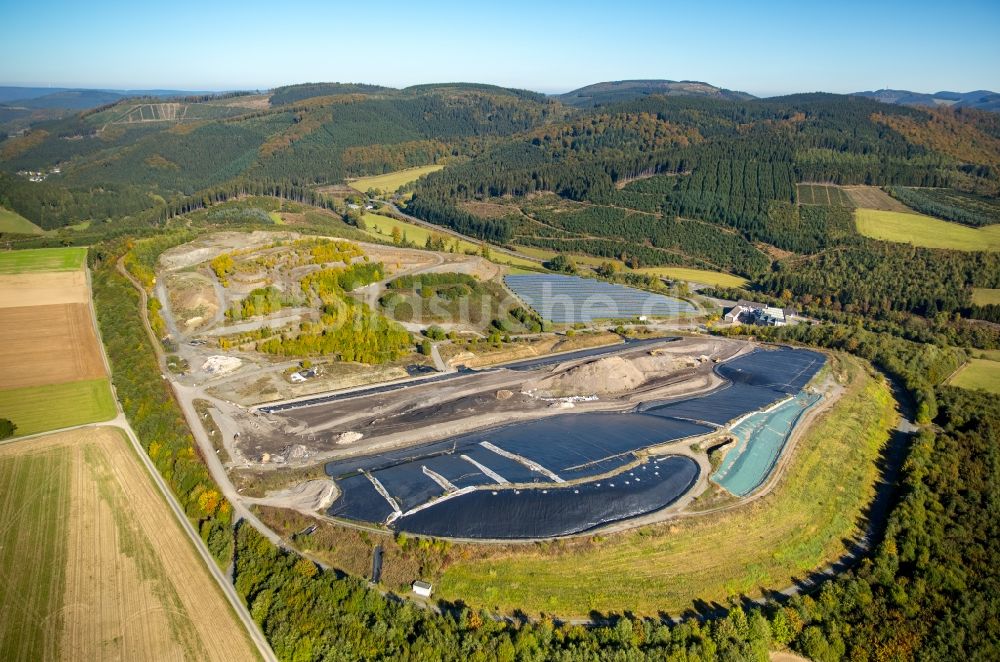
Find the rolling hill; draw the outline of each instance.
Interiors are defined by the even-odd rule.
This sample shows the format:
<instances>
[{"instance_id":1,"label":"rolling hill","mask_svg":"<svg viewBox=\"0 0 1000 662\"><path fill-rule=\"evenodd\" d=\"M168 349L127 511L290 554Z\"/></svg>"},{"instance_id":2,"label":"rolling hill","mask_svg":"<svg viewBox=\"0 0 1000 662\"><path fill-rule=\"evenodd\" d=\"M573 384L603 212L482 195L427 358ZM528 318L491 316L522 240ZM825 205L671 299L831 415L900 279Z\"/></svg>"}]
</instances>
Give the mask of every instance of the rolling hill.
<instances>
[{"instance_id":1,"label":"rolling hill","mask_svg":"<svg viewBox=\"0 0 1000 662\"><path fill-rule=\"evenodd\" d=\"M971 108L996 112L1000 112L1000 93L983 90L962 93L958 92L942 91L931 94L914 92L903 90L882 89L875 91L854 92L854 96L859 96L872 98L885 103L912 106L920 106L962 108Z\"/></svg>"},{"instance_id":2,"label":"rolling hill","mask_svg":"<svg viewBox=\"0 0 1000 662\"><path fill-rule=\"evenodd\" d=\"M595 107L652 95L705 97L737 101L753 99L753 95L743 92L729 90L698 81L654 80L627 80L596 83L556 96L562 103L579 108Z\"/></svg>"}]
</instances>

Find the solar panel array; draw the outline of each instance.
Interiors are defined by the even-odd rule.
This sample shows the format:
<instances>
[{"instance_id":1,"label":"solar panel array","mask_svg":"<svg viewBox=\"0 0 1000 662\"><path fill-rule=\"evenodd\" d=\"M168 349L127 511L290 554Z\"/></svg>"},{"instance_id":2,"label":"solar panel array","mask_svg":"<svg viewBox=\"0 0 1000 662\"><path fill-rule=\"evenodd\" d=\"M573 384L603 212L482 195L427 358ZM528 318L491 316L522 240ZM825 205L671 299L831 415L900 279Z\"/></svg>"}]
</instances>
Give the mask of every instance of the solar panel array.
<instances>
[{"instance_id":1,"label":"solar panel array","mask_svg":"<svg viewBox=\"0 0 1000 662\"><path fill-rule=\"evenodd\" d=\"M542 317L555 323L567 323L588 322L597 319L635 318L640 316L655 317L674 317L682 313L692 313L696 310L690 303L674 298L612 283L573 276L548 274L506 275L505 282L510 289Z\"/></svg>"}]
</instances>

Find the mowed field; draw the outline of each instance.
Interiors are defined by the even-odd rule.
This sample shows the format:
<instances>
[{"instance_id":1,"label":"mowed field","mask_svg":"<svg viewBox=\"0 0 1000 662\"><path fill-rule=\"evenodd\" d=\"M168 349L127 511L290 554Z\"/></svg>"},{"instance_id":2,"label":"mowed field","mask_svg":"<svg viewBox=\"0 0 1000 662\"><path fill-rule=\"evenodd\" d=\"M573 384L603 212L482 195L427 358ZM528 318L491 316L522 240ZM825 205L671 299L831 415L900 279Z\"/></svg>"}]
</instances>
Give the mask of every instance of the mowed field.
<instances>
[{"instance_id":1,"label":"mowed field","mask_svg":"<svg viewBox=\"0 0 1000 662\"><path fill-rule=\"evenodd\" d=\"M1000 305L1000 289L982 288L973 288L972 295L972 304L982 306L989 305Z\"/></svg>"},{"instance_id":2,"label":"mowed field","mask_svg":"<svg viewBox=\"0 0 1000 662\"><path fill-rule=\"evenodd\" d=\"M628 612L655 617L663 611L676 615L692 608L692 598L725 604L729 596L759 595L763 589L783 589L846 553L845 540L857 538L862 514L874 494L879 453L898 417L888 385L854 358L839 357L834 372L850 375L843 396L802 435L777 489L760 499L728 511L691 517L623 533L488 554L481 558L458 561L447 569L435 588L439 598L463 600L472 606L511 612L519 609L528 614L548 613L566 617L588 617L593 609L603 614Z\"/></svg>"},{"instance_id":3,"label":"mowed field","mask_svg":"<svg viewBox=\"0 0 1000 662\"><path fill-rule=\"evenodd\" d=\"M35 234L43 234L44 230L25 218L13 211L0 207L0 233Z\"/></svg>"},{"instance_id":4,"label":"mowed field","mask_svg":"<svg viewBox=\"0 0 1000 662\"><path fill-rule=\"evenodd\" d=\"M351 187L361 192L365 192L369 189L373 188L388 192L394 192L404 185L414 181L422 176L442 169L445 165L427 165L393 172L380 175L355 179L348 182Z\"/></svg>"},{"instance_id":5,"label":"mowed field","mask_svg":"<svg viewBox=\"0 0 1000 662\"><path fill-rule=\"evenodd\" d=\"M1000 251L1000 225L996 225L974 228L914 213L907 213L860 208L855 211L857 231L862 235L876 239L900 243L906 243L921 247L948 249L966 251Z\"/></svg>"},{"instance_id":6,"label":"mowed field","mask_svg":"<svg viewBox=\"0 0 1000 662\"><path fill-rule=\"evenodd\" d=\"M748 282L745 278L722 272L680 267L649 267L637 269L638 273L654 275L659 277L721 287L728 287L739 288L745 286Z\"/></svg>"},{"instance_id":7,"label":"mowed field","mask_svg":"<svg viewBox=\"0 0 1000 662\"><path fill-rule=\"evenodd\" d=\"M1000 396L1000 359L1000 355L993 358L972 358L949 379L949 385L970 390L981 389Z\"/></svg>"},{"instance_id":8,"label":"mowed field","mask_svg":"<svg viewBox=\"0 0 1000 662\"><path fill-rule=\"evenodd\" d=\"M31 249L0 252L0 274L10 274L34 271L71 271L83 269L87 252L85 248L57 248L55 249Z\"/></svg>"},{"instance_id":9,"label":"mowed field","mask_svg":"<svg viewBox=\"0 0 1000 662\"><path fill-rule=\"evenodd\" d=\"M115 418L116 410L89 304L90 297L86 273L83 268L84 249L42 250L0 253L0 416L14 421L18 436Z\"/></svg>"},{"instance_id":10,"label":"mowed field","mask_svg":"<svg viewBox=\"0 0 1000 662\"><path fill-rule=\"evenodd\" d=\"M243 660L257 657L240 623L120 430L95 427L0 445L0 519L3 529L0 560L0 660Z\"/></svg>"},{"instance_id":11,"label":"mowed field","mask_svg":"<svg viewBox=\"0 0 1000 662\"><path fill-rule=\"evenodd\" d=\"M810 184L796 184L797 194L799 204L806 205L815 205L834 206L855 207L854 202L849 195L838 186L834 185Z\"/></svg>"}]
</instances>

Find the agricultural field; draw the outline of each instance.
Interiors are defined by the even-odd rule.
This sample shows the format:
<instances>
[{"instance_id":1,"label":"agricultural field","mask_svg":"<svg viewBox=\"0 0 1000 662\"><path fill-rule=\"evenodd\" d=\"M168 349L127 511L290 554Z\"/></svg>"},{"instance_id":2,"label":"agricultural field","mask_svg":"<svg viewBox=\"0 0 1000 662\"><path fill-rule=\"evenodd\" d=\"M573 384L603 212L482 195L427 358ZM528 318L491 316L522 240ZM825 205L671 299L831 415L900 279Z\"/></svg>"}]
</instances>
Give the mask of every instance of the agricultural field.
<instances>
[{"instance_id":1,"label":"agricultural field","mask_svg":"<svg viewBox=\"0 0 1000 662\"><path fill-rule=\"evenodd\" d=\"M7 531L0 553L0 658L7 660L112 659L147 660L176 659L255 659L255 650L195 550L120 431L109 427L57 433L33 441L0 444L0 515Z\"/></svg>"},{"instance_id":2,"label":"agricultural field","mask_svg":"<svg viewBox=\"0 0 1000 662\"><path fill-rule=\"evenodd\" d=\"M1000 396L1000 354L990 358L972 358L950 379L949 384L956 387L973 390L981 389Z\"/></svg>"},{"instance_id":3,"label":"agricultural field","mask_svg":"<svg viewBox=\"0 0 1000 662\"><path fill-rule=\"evenodd\" d=\"M853 203L853 206L858 208L900 212L911 212L913 211L878 187L856 185L840 187L847 195Z\"/></svg>"},{"instance_id":4,"label":"agricultural field","mask_svg":"<svg viewBox=\"0 0 1000 662\"><path fill-rule=\"evenodd\" d=\"M834 371L846 381L844 395L801 436L777 489L765 497L730 510L683 519L612 536L578 539L531 549L510 547L470 554L447 568L435 587L440 598L448 600L461 599L473 606L508 612L555 613L565 617L630 612L640 615L676 614L692 607L691 596L724 604L728 597L741 594L759 595L762 587L782 588L846 553L844 540L857 538L859 517L872 498L878 474L876 462L897 416L888 385L854 358L839 357Z\"/></svg>"},{"instance_id":5,"label":"agricultural field","mask_svg":"<svg viewBox=\"0 0 1000 662\"><path fill-rule=\"evenodd\" d=\"M388 173L381 175L365 177L347 181L351 187L361 192L365 192L371 188L377 189L389 193L395 192L401 187L416 180L422 176L442 169L445 165L427 165Z\"/></svg>"},{"instance_id":6,"label":"agricultural field","mask_svg":"<svg viewBox=\"0 0 1000 662\"><path fill-rule=\"evenodd\" d=\"M44 230L25 218L13 211L0 207L0 233L31 234L43 234Z\"/></svg>"},{"instance_id":7,"label":"agricultural field","mask_svg":"<svg viewBox=\"0 0 1000 662\"><path fill-rule=\"evenodd\" d=\"M0 252L0 274L12 274L36 271L74 271L83 268L86 255L86 248L72 248L44 249L32 249Z\"/></svg>"},{"instance_id":8,"label":"agricultural field","mask_svg":"<svg viewBox=\"0 0 1000 662\"><path fill-rule=\"evenodd\" d=\"M83 424L105 421L115 418L116 412L115 403L107 377L63 383L0 390L0 412L4 418L12 420L17 425L17 435L21 436Z\"/></svg>"},{"instance_id":9,"label":"agricultural field","mask_svg":"<svg viewBox=\"0 0 1000 662\"><path fill-rule=\"evenodd\" d=\"M116 410L91 312L86 274L82 267L84 249L44 249L0 253L0 322L0 415L13 421L20 436L80 424L109 420L115 416ZM42 271L50 267L57 271Z\"/></svg>"},{"instance_id":10,"label":"agricultural field","mask_svg":"<svg viewBox=\"0 0 1000 662\"><path fill-rule=\"evenodd\" d=\"M851 197L838 186L832 185L808 184L796 184L799 204L806 205L814 205L835 206L854 207L855 205Z\"/></svg>"},{"instance_id":11,"label":"agricultural field","mask_svg":"<svg viewBox=\"0 0 1000 662\"><path fill-rule=\"evenodd\" d=\"M858 232L867 237L887 241L912 244L919 247L948 249L966 251L1000 251L1000 225L974 228L913 213L907 213L860 208L855 211Z\"/></svg>"},{"instance_id":12,"label":"agricultural field","mask_svg":"<svg viewBox=\"0 0 1000 662\"><path fill-rule=\"evenodd\" d=\"M1000 289L982 288L973 288L972 295L972 303L979 306L994 305L1000 305Z\"/></svg>"},{"instance_id":13,"label":"agricultural field","mask_svg":"<svg viewBox=\"0 0 1000 662\"><path fill-rule=\"evenodd\" d=\"M78 304L0 307L0 366L5 367L0 376L0 390L101 378L105 376L104 365L88 305Z\"/></svg>"},{"instance_id":14,"label":"agricultural field","mask_svg":"<svg viewBox=\"0 0 1000 662\"><path fill-rule=\"evenodd\" d=\"M718 287L724 287L739 288L743 287L748 283L747 279L734 275L722 272L680 267L647 267L636 270L638 273L651 275L672 280L677 280L696 283Z\"/></svg>"}]
</instances>

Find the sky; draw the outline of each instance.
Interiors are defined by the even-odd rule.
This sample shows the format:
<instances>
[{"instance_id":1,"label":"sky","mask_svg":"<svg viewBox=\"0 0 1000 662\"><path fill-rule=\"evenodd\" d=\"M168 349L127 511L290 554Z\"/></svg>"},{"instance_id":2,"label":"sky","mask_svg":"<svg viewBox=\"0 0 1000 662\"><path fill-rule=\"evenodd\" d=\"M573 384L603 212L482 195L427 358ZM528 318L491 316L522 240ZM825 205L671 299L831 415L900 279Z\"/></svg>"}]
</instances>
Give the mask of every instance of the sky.
<instances>
[{"instance_id":1,"label":"sky","mask_svg":"<svg viewBox=\"0 0 1000 662\"><path fill-rule=\"evenodd\" d=\"M189 90L265 89L292 83L328 81L373 83L396 87L433 82L482 82L554 93L601 81L644 78L701 81L762 96L808 91L852 92L886 87L924 92L1000 89L1000 0L788 2L762 2L721 0L580 2L512 1L423 2L286 0L282 2L204 0L189 2L0 0L0 21L5 27L0 47L0 85Z\"/></svg>"}]
</instances>

